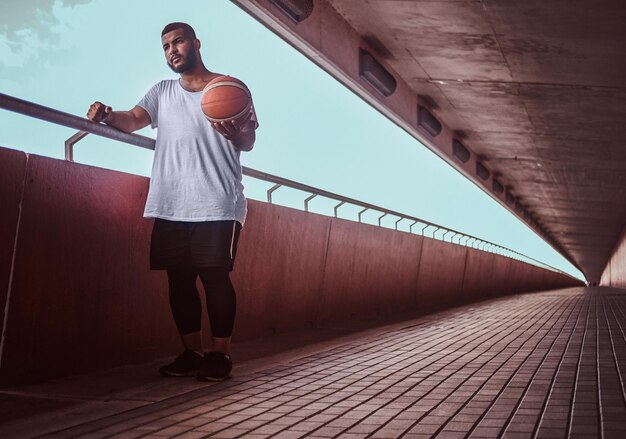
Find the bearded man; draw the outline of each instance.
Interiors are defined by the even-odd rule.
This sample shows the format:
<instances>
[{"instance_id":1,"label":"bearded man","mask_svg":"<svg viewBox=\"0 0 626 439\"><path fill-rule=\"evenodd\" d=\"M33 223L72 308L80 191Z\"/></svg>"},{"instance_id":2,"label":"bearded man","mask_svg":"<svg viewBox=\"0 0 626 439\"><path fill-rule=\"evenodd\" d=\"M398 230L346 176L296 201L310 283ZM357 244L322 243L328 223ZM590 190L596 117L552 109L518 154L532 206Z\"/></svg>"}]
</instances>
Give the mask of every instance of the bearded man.
<instances>
[{"instance_id":1,"label":"bearded man","mask_svg":"<svg viewBox=\"0 0 626 439\"><path fill-rule=\"evenodd\" d=\"M154 270L166 270L169 287L169 300L172 314L185 350L171 363L159 368L163 376L195 376L200 380L222 380L229 377L232 367L230 345L236 310L236 294L230 278L234 263L239 235L246 216L246 201L243 192L240 152L252 150L258 125L253 107L248 116L238 120L210 124L201 111L202 90L209 81L221 75L206 69L200 54L201 43L192 27L185 23L175 22L164 27L161 37L163 50L168 66L181 77L175 80L164 80L154 85L135 107L128 111L115 111L98 101L91 105L86 117L129 133L150 125L158 129L149 191L143 216L155 219L151 238L150 267ZM203 284L212 337L208 352L204 351L201 329L202 306L196 284L198 276Z\"/></svg>"}]
</instances>

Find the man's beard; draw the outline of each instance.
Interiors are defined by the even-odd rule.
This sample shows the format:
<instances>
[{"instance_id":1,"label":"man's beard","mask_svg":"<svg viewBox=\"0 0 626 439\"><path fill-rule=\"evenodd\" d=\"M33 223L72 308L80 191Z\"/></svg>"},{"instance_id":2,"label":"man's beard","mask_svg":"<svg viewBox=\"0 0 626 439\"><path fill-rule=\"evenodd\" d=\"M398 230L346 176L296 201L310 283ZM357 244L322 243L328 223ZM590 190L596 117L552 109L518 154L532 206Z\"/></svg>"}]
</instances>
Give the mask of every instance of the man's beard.
<instances>
[{"instance_id":1,"label":"man's beard","mask_svg":"<svg viewBox=\"0 0 626 439\"><path fill-rule=\"evenodd\" d=\"M198 63L198 58L196 52L192 50L188 54L184 62L175 67L169 62L166 64L176 73L184 73L196 67Z\"/></svg>"}]
</instances>

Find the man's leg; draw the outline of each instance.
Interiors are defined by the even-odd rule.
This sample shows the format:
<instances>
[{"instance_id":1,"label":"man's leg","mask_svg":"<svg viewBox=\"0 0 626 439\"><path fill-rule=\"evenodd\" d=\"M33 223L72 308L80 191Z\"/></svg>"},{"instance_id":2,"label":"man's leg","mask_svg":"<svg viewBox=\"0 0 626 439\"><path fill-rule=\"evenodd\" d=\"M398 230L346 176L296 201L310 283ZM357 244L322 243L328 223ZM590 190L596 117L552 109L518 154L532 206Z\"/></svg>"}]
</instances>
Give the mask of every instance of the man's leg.
<instances>
[{"instance_id":1,"label":"man's leg","mask_svg":"<svg viewBox=\"0 0 626 439\"><path fill-rule=\"evenodd\" d=\"M220 352L224 354L230 355L230 350L231 336L227 337L212 337L211 342L211 351Z\"/></svg>"},{"instance_id":2,"label":"man's leg","mask_svg":"<svg viewBox=\"0 0 626 439\"><path fill-rule=\"evenodd\" d=\"M228 269L220 267L198 268L198 273L203 284L205 290L207 310L211 327L212 337L212 343L211 350L226 354L230 354L230 342L234 325L236 310L236 294L230 278L230 274Z\"/></svg>"},{"instance_id":3,"label":"man's leg","mask_svg":"<svg viewBox=\"0 0 626 439\"><path fill-rule=\"evenodd\" d=\"M196 351L202 354L203 352L201 336L201 320L202 306L196 286L197 273L194 268L184 268L180 269L173 269L167 270L169 289L169 301L173 317L185 348Z\"/></svg>"},{"instance_id":4,"label":"man's leg","mask_svg":"<svg viewBox=\"0 0 626 439\"><path fill-rule=\"evenodd\" d=\"M203 355L202 331L198 331L193 333L185 334L180 333L182 343L185 348L193 351Z\"/></svg>"},{"instance_id":5,"label":"man's leg","mask_svg":"<svg viewBox=\"0 0 626 439\"><path fill-rule=\"evenodd\" d=\"M169 297L172 314L183 343L185 350L174 362L160 368L160 374L167 376L184 376L195 375L195 372L203 366L203 352L201 332L201 318L202 308L196 285L197 272L193 269L171 269L167 271L169 287Z\"/></svg>"},{"instance_id":6,"label":"man's leg","mask_svg":"<svg viewBox=\"0 0 626 439\"><path fill-rule=\"evenodd\" d=\"M202 380L221 380L227 378L230 373L232 366L230 355L230 344L236 312L236 294L230 278L229 269L220 267L198 268L198 273L205 289L208 316L210 321L212 336L211 351L206 355L207 363L206 368L198 373L198 378Z\"/></svg>"}]
</instances>

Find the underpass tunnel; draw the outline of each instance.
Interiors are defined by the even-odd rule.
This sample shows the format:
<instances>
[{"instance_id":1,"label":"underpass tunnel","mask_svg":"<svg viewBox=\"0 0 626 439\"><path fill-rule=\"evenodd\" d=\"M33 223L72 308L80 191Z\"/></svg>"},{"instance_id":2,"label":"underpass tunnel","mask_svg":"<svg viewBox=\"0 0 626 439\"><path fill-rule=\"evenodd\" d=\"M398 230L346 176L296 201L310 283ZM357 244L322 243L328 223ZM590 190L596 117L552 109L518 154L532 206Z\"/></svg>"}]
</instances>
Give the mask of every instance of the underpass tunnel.
<instances>
[{"instance_id":1,"label":"underpass tunnel","mask_svg":"<svg viewBox=\"0 0 626 439\"><path fill-rule=\"evenodd\" d=\"M151 375L156 363L180 351L168 304L165 274L148 271L148 245L152 222L141 218L149 183L147 178L22 152L3 144L0 150L0 300L2 336L0 347L0 431L4 437L138 437L142 436L231 437L622 437L626 432L625 348L626 206L618 190L624 179L623 124L623 58L612 43L626 40L622 27L608 27L606 41L598 36L603 24L625 15L624 8L611 1L587 28L585 45L572 32L587 19L578 2L503 4L496 2L410 2L331 0L234 0L238 5L435 153L532 228L585 275L589 286L565 273L520 259L509 249L435 225L421 222L415 233L340 218L251 199L233 277L239 298L234 350L241 360L232 379L220 384L172 383ZM592 142L601 144L606 156L589 149ZM569 18L555 24L554 15ZM14 100L2 94L3 105ZM583 66L572 70L573 59Z\"/></svg>"}]
</instances>

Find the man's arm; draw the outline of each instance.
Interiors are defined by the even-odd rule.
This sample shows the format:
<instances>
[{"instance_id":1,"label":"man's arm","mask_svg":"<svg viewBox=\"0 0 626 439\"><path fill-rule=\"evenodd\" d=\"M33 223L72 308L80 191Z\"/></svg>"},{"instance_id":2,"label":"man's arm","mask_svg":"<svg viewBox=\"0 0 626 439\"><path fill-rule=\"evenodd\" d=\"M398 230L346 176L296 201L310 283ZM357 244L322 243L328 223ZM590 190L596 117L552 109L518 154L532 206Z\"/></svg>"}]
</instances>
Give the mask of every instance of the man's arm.
<instances>
[{"instance_id":1,"label":"man's arm","mask_svg":"<svg viewBox=\"0 0 626 439\"><path fill-rule=\"evenodd\" d=\"M128 111L112 111L111 107L105 105L100 102L96 102L90 106L87 115L88 118L96 122L101 122L125 132L130 133L145 127L151 123L151 119L146 110L139 106L136 106L132 109Z\"/></svg>"}]
</instances>

